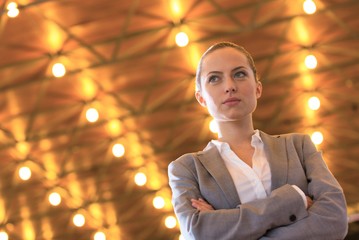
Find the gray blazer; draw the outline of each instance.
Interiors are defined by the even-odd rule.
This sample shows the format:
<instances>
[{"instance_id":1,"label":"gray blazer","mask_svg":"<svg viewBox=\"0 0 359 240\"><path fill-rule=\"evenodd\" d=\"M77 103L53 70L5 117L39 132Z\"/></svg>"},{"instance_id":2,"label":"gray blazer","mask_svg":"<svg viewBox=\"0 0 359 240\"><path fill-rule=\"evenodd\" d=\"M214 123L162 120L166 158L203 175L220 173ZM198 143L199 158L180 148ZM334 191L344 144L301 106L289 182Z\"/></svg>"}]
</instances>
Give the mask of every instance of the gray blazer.
<instances>
[{"instance_id":1,"label":"gray blazer","mask_svg":"<svg viewBox=\"0 0 359 240\"><path fill-rule=\"evenodd\" d=\"M344 239L348 229L346 203L342 189L323 161L321 153L317 151L309 136L302 134L289 134L273 136L260 132L264 145L265 152L268 159L272 176L272 192L267 198L241 204L232 179L216 147L210 142L204 151L186 154L171 162L168 169L169 179L169 184L172 190L172 201L175 213L179 221L182 235L188 240L193 239L202 240L277 239L305 240L312 239L318 240L339 239ZM191 206L191 198L197 199L201 197L214 207L215 211L200 212ZM314 204L307 210L300 195L291 185L297 185L307 195L312 197Z\"/></svg>"}]
</instances>

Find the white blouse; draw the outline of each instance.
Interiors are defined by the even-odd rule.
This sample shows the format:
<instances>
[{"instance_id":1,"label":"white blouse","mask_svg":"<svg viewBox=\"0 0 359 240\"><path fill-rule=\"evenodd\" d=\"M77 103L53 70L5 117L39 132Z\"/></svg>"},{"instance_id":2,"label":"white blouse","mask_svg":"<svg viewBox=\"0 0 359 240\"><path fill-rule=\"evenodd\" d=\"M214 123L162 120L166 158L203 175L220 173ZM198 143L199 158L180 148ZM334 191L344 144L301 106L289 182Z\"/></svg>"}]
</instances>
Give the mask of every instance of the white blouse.
<instances>
[{"instance_id":1,"label":"white blouse","mask_svg":"<svg viewBox=\"0 0 359 240\"><path fill-rule=\"evenodd\" d=\"M271 173L268 161L264 151L264 145L259 133L259 130L256 130L252 137L251 144L255 150L252 159L252 167L251 167L241 160L230 148L229 144L225 142L221 142L217 140L212 140L219 152L232 178L239 197L242 204L248 202L258 199L266 198L271 192ZM297 186L293 186L301 195L306 206L307 204L306 197L302 191Z\"/></svg>"}]
</instances>

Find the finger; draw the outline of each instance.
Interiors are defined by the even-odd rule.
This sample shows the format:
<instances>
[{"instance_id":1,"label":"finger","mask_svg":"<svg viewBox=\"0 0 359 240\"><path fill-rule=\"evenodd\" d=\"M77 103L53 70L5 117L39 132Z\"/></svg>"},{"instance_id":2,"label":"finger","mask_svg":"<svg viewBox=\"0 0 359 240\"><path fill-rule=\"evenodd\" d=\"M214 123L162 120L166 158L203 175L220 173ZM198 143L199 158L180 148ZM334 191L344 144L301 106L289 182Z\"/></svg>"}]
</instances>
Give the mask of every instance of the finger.
<instances>
[{"instance_id":1,"label":"finger","mask_svg":"<svg viewBox=\"0 0 359 240\"><path fill-rule=\"evenodd\" d=\"M195 208L200 211L205 211L214 210L214 209L211 205L201 198L197 199L199 200L195 199L191 199L192 205Z\"/></svg>"}]
</instances>

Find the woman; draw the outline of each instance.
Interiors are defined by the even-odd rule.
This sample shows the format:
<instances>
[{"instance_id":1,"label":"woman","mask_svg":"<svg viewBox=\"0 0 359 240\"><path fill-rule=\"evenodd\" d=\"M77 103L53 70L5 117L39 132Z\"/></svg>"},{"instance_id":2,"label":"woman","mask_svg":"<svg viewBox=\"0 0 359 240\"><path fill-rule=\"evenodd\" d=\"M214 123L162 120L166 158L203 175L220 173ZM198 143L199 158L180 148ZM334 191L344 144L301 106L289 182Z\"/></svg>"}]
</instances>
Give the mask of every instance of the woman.
<instances>
[{"instance_id":1,"label":"woman","mask_svg":"<svg viewBox=\"0 0 359 240\"><path fill-rule=\"evenodd\" d=\"M262 84L258 79L252 56L243 48L230 42L221 42L210 47L203 55L199 63L196 78L196 98L201 105L205 107L218 124L219 131L217 140L212 140L203 151L183 155L169 165L169 183L173 194L172 201L176 215L179 220L181 232L185 239L197 239L201 240L252 239L343 239L347 232L346 204L342 189L327 167L321 156L307 134L289 134L272 136L258 130L254 130L252 116L262 92Z\"/></svg>"}]
</instances>

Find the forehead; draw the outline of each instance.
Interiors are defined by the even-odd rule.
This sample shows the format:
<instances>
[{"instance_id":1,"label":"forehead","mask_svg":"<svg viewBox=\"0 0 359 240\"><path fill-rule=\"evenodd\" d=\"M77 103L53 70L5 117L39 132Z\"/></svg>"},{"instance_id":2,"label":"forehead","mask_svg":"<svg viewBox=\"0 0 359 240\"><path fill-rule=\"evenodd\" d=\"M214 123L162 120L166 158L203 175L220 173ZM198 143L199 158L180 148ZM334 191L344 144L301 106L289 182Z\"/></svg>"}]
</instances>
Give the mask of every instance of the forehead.
<instances>
[{"instance_id":1,"label":"forehead","mask_svg":"<svg viewBox=\"0 0 359 240\"><path fill-rule=\"evenodd\" d=\"M249 67L249 64L247 58L244 53L237 49L228 47L226 48L216 49L216 50L207 54L203 60L202 65L203 72L204 71L212 71L219 70L224 67L239 67L237 66Z\"/></svg>"}]
</instances>

